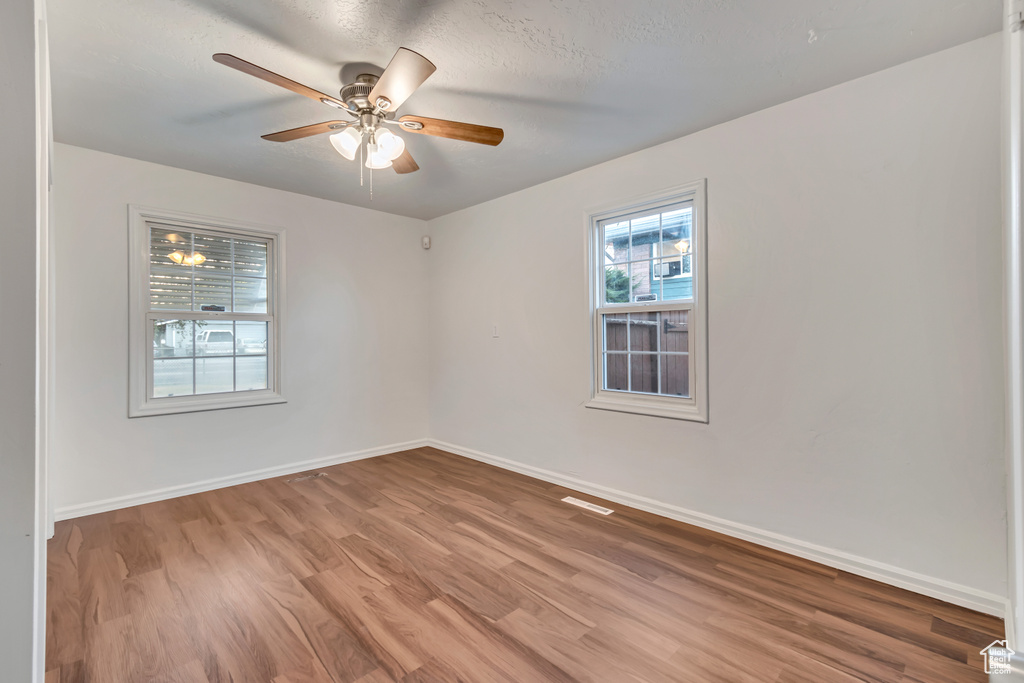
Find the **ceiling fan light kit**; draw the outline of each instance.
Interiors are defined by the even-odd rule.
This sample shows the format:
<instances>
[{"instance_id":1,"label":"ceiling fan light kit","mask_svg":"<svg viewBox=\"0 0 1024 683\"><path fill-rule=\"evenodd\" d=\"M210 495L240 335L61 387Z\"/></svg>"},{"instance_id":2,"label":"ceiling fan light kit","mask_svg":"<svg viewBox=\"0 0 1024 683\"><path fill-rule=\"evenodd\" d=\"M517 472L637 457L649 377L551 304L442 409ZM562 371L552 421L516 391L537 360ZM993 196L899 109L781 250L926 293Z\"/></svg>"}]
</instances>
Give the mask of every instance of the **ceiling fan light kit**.
<instances>
[{"instance_id":1,"label":"ceiling fan light kit","mask_svg":"<svg viewBox=\"0 0 1024 683\"><path fill-rule=\"evenodd\" d=\"M395 112L437 68L419 53L400 47L380 77L364 73L340 89L340 99L332 97L232 55L221 53L213 55L214 61L282 87L348 113L354 120L324 122L264 135L263 139L275 142L285 142L329 132L331 145L347 160L354 160L357 153L365 152L365 166L373 171L393 167L398 174L412 173L420 168L407 150L405 140L384 126L391 125L410 132L495 146L503 140L503 131L498 128L408 115L395 120Z\"/></svg>"}]
</instances>

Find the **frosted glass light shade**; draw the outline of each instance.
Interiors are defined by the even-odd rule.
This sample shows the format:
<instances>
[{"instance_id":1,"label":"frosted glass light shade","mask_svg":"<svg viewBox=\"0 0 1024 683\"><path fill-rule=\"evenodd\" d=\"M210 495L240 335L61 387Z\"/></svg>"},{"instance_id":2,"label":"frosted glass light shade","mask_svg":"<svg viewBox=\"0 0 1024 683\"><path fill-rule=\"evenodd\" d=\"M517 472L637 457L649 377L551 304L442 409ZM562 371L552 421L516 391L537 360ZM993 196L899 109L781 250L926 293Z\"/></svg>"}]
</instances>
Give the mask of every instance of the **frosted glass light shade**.
<instances>
[{"instance_id":1,"label":"frosted glass light shade","mask_svg":"<svg viewBox=\"0 0 1024 683\"><path fill-rule=\"evenodd\" d=\"M353 160L358 149L361 143L361 133L354 127L350 127L338 133L331 135L329 139L336 150L344 157L349 160Z\"/></svg>"},{"instance_id":2,"label":"frosted glass light shade","mask_svg":"<svg viewBox=\"0 0 1024 683\"><path fill-rule=\"evenodd\" d=\"M405 143L403 139L388 130L381 130L376 136L379 153L385 156L391 161L397 158L405 151Z\"/></svg>"},{"instance_id":3,"label":"frosted glass light shade","mask_svg":"<svg viewBox=\"0 0 1024 683\"><path fill-rule=\"evenodd\" d=\"M365 166L370 169L375 170L385 169L393 165L389 157L381 151L378 150L377 152L368 154Z\"/></svg>"}]
</instances>

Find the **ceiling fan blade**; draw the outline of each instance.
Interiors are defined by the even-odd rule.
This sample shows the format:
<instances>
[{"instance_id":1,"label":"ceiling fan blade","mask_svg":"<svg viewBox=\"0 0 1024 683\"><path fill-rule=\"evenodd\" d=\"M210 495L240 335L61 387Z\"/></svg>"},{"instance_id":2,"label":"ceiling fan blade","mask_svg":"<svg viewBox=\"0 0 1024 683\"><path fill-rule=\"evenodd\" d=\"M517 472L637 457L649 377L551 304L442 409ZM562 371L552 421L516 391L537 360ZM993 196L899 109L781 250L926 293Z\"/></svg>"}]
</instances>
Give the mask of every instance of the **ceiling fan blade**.
<instances>
[{"instance_id":1,"label":"ceiling fan blade","mask_svg":"<svg viewBox=\"0 0 1024 683\"><path fill-rule=\"evenodd\" d=\"M285 142L329 132L339 131L347 127L346 122L340 121L329 121L323 123L313 124L261 136L265 140L277 142Z\"/></svg>"},{"instance_id":2,"label":"ceiling fan blade","mask_svg":"<svg viewBox=\"0 0 1024 683\"><path fill-rule=\"evenodd\" d=\"M422 128L416 129L402 126L403 131L448 138L493 146L497 146L503 139L504 134L503 129L459 122L409 115L399 118L399 123L414 122L422 124Z\"/></svg>"},{"instance_id":3,"label":"ceiling fan blade","mask_svg":"<svg viewBox=\"0 0 1024 683\"><path fill-rule=\"evenodd\" d=\"M401 155L392 161L392 166L397 174L407 174L419 170L419 166L412 157L407 148Z\"/></svg>"},{"instance_id":4,"label":"ceiling fan blade","mask_svg":"<svg viewBox=\"0 0 1024 683\"><path fill-rule=\"evenodd\" d=\"M330 96L232 55L224 53L218 53L213 56L214 61L292 91L296 93L341 109L348 109L347 105L336 97Z\"/></svg>"},{"instance_id":5,"label":"ceiling fan blade","mask_svg":"<svg viewBox=\"0 0 1024 683\"><path fill-rule=\"evenodd\" d=\"M436 69L435 65L421 55L405 48L399 48L395 55L371 91L368 98L371 105L375 105L379 98L385 98L390 102L386 111L395 111Z\"/></svg>"}]
</instances>

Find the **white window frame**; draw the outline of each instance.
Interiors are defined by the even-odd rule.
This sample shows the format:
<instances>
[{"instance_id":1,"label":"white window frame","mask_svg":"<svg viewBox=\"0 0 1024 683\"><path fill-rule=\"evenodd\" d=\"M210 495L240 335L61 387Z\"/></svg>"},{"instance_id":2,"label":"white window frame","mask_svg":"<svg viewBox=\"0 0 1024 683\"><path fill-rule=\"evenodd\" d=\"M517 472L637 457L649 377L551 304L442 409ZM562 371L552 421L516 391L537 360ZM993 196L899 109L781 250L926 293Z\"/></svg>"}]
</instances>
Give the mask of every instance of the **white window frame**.
<instances>
[{"instance_id":1,"label":"white window frame","mask_svg":"<svg viewBox=\"0 0 1024 683\"><path fill-rule=\"evenodd\" d=\"M708 423L707 304L707 254L706 179L700 180L591 209L586 212L588 275L588 282L592 335L592 356L593 364L591 397L585 407ZM605 254L600 222L685 201L692 201L691 260L693 299L611 304L604 302ZM690 397L661 396L605 389L602 315L612 313L631 313L688 310Z\"/></svg>"},{"instance_id":2,"label":"white window frame","mask_svg":"<svg viewBox=\"0 0 1024 683\"><path fill-rule=\"evenodd\" d=\"M283 358L282 331L284 327L285 292L284 283L285 231L281 228L129 204L129 418L282 403L286 402L283 390ZM241 238L250 237L268 241L268 314L185 311L150 311L150 222L179 227L184 231L194 231ZM150 385L153 372L153 319L170 317L233 321L256 320L269 322L268 339L268 389L260 390L153 398Z\"/></svg>"}]
</instances>

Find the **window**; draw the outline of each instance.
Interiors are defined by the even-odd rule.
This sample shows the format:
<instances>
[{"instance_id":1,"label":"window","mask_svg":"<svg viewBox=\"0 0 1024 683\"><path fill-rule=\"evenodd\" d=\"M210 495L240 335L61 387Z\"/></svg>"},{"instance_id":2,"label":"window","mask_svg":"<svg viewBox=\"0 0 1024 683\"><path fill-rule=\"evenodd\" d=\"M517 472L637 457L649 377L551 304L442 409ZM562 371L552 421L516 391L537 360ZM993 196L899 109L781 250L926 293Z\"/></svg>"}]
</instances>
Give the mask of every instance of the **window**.
<instances>
[{"instance_id":1,"label":"window","mask_svg":"<svg viewBox=\"0 0 1024 683\"><path fill-rule=\"evenodd\" d=\"M280 336L283 301L281 292L284 239L282 230L255 227L232 222L132 206L130 224L130 417L285 402L281 392L281 359Z\"/></svg>"},{"instance_id":2,"label":"window","mask_svg":"<svg viewBox=\"0 0 1024 683\"><path fill-rule=\"evenodd\" d=\"M590 212L588 224L594 257L591 264L594 343L594 384L589 407L707 422L706 281L706 249L705 184L704 180L608 209Z\"/></svg>"}]
</instances>

